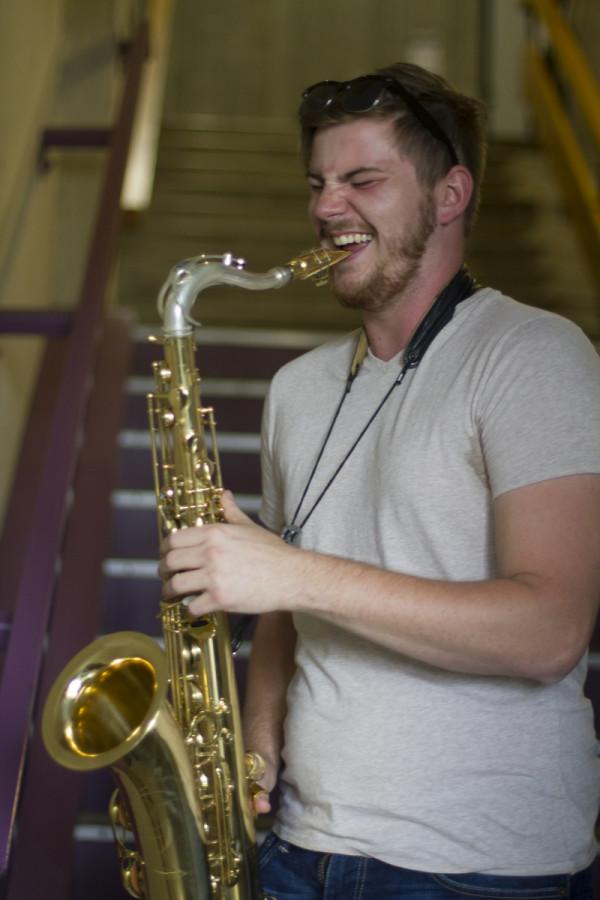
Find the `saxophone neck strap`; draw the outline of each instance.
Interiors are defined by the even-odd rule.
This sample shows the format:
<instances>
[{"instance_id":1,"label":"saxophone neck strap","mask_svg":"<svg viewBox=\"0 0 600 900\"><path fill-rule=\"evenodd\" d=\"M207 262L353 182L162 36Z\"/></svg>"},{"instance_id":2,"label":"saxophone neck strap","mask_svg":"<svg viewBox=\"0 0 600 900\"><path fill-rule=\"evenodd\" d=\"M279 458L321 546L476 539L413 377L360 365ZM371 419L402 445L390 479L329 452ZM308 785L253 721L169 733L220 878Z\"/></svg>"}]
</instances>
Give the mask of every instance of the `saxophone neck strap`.
<instances>
[{"instance_id":1,"label":"saxophone neck strap","mask_svg":"<svg viewBox=\"0 0 600 900\"><path fill-rule=\"evenodd\" d=\"M403 371L417 367L434 339L452 318L458 303L472 295L479 287L464 265L440 293L415 330L405 351ZM348 391L358 374L368 351L368 340L365 331L361 329L356 348L352 361L348 378Z\"/></svg>"}]
</instances>

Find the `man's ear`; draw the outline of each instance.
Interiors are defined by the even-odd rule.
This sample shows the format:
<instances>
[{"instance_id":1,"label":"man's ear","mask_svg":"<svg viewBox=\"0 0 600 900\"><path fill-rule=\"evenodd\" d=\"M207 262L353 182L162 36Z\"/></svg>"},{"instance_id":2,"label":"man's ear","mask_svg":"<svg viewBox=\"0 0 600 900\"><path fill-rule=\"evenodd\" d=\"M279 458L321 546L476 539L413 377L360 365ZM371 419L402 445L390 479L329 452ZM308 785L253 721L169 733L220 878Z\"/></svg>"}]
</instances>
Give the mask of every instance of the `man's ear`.
<instances>
[{"instance_id":1,"label":"man's ear","mask_svg":"<svg viewBox=\"0 0 600 900\"><path fill-rule=\"evenodd\" d=\"M458 165L452 168L438 183L435 188L437 207L438 225L448 225L465 212L473 192L473 180L469 171L466 167Z\"/></svg>"}]
</instances>

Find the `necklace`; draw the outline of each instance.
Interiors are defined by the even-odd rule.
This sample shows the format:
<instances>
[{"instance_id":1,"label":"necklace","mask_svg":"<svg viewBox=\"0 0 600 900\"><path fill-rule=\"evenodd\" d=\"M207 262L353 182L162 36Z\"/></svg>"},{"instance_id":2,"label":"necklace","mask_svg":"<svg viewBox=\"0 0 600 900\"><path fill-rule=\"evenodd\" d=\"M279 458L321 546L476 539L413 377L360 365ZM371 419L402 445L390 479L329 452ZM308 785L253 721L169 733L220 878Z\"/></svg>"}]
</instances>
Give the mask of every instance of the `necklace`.
<instances>
[{"instance_id":1,"label":"necklace","mask_svg":"<svg viewBox=\"0 0 600 900\"><path fill-rule=\"evenodd\" d=\"M417 328L408 345L400 373L394 380L355 439L338 464L311 506L298 521L307 495L346 399L367 353L368 344L365 332L361 331L344 389L301 495L290 524L285 525L281 533L282 540L291 545L297 543L303 528L323 499L362 439L396 388L401 385L408 371L417 368L428 348L434 339L451 319L457 304L474 293L478 287L464 266L456 274L439 295Z\"/></svg>"}]
</instances>

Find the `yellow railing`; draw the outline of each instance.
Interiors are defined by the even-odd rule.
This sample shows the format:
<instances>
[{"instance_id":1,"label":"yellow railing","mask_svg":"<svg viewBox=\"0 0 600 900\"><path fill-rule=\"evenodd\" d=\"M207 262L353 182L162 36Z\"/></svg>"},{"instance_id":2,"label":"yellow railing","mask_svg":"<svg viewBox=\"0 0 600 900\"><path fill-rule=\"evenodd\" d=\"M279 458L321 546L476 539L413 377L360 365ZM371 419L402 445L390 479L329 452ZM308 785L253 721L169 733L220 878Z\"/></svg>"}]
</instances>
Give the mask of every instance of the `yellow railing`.
<instances>
[{"instance_id":1,"label":"yellow railing","mask_svg":"<svg viewBox=\"0 0 600 900\"><path fill-rule=\"evenodd\" d=\"M525 61L526 89L540 136L554 165L600 292L600 199L596 174L589 154L584 147L591 142L593 158L600 153L600 88L578 39L562 12L556 0L522 0L531 18ZM586 140L582 140L580 126L585 128Z\"/></svg>"}]
</instances>

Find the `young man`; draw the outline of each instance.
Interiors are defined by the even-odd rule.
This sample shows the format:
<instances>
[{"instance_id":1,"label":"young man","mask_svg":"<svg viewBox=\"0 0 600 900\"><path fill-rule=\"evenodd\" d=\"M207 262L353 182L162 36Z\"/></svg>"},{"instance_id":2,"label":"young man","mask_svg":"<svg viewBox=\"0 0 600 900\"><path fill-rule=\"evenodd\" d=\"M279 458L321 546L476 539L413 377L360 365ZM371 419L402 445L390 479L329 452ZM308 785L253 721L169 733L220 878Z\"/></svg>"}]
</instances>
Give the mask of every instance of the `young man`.
<instances>
[{"instance_id":1,"label":"young man","mask_svg":"<svg viewBox=\"0 0 600 900\"><path fill-rule=\"evenodd\" d=\"M363 331L326 344L285 367L274 379L265 412L263 529L251 523L226 496L227 524L177 532L164 545L162 567L166 596L198 594L190 609L197 616L215 608L260 614L249 675L246 726L247 745L265 756L268 772L256 808L268 810L268 794L281 770L281 801L273 832L263 847L264 894L286 900L311 898L591 897L590 865L595 853L593 834L600 780L590 705L582 696L586 650L595 620L600 584L600 365L594 350L573 324L473 284L462 267L466 234L475 212L484 156L480 106L418 67L399 64L347 83L324 82L305 91L300 112L308 170L311 220L323 245L351 249L351 255L332 270L333 289L343 305L362 309Z\"/></svg>"}]
</instances>

